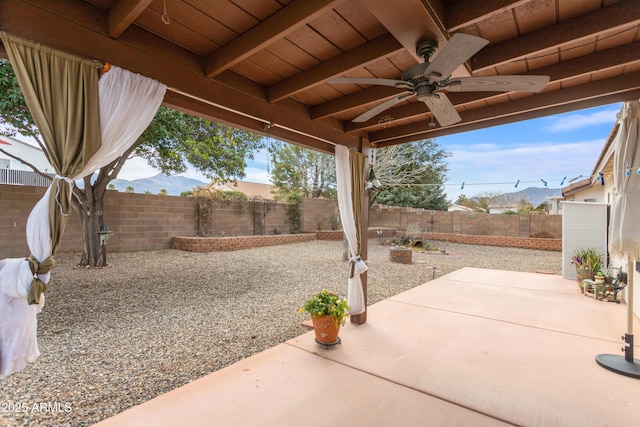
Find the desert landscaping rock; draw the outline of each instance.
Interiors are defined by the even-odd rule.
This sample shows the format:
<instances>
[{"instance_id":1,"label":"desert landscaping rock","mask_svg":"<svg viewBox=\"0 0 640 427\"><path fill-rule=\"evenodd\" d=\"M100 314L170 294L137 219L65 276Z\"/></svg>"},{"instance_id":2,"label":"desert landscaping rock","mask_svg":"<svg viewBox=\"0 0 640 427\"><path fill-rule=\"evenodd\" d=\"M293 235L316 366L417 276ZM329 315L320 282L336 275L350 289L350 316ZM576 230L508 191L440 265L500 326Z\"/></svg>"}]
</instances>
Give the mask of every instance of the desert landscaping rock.
<instances>
[{"instance_id":1,"label":"desert landscaping rock","mask_svg":"<svg viewBox=\"0 0 640 427\"><path fill-rule=\"evenodd\" d=\"M342 260L342 242L313 241L309 242L229 252L198 253L169 250L108 254L110 267L102 269L75 269L79 256L58 256L44 310L39 316L38 334L41 357L24 370L9 377L0 377L0 403L15 409L18 404L27 411L4 411L0 413L0 426L88 426L308 331L300 323L308 319L297 311L307 297L324 288L346 295L348 263ZM389 262L389 246L379 246L377 238L369 240L369 305L432 280L434 268L438 277L466 266L528 272L545 271L561 274L561 252L467 245L433 242L447 251L448 255L414 252L412 265ZM42 402L57 410L39 411L32 408Z\"/></svg>"}]
</instances>

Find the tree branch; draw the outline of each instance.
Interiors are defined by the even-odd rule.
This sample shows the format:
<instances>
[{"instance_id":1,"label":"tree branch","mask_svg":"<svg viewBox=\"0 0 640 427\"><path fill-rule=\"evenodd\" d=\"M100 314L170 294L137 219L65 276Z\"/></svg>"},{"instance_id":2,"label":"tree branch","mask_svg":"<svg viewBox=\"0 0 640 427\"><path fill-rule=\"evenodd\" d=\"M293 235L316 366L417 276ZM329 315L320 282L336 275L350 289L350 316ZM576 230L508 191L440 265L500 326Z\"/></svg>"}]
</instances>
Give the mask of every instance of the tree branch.
<instances>
[{"instance_id":1,"label":"tree branch","mask_svg":"<svg viewBox=\"0 0 640 427\"><path fill-rule=\"evenodd\" d=\"M53 179L52 177L45 173L40 171L38 168L26 161L20 158L15 156L0 148L0 152L1 152L14 159L20 162L33 169L34 173L38 174L39 175L52 181Z\"/></svg>"}]
</instances>

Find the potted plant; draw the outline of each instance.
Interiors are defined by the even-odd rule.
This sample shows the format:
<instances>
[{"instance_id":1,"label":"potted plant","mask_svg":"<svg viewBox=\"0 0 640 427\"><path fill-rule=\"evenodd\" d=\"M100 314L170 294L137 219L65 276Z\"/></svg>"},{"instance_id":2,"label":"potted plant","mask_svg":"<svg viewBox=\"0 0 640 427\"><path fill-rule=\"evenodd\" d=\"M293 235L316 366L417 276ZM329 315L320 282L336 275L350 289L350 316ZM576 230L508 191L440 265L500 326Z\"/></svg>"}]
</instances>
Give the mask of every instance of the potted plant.
<instances>
[{"instance_id":1,"label":"potted plant","mask_svg":"<svg viewBox=\"0 0 640 427\"><path fill-rule=\"evenodd\" d=\"M590 279L594 280L596 272L599 272L603 267L602 255L596 248L590 247L585 248L577 248L574 252L572 259L572 263L575 265L579 286L583 292L582 284L582 280L586 279Z\"/></svg>"},{"instance_id":2,"label":"potted plant","mask_svg":"<svg viewBox=\"0 0 640 427\"><path fill-rule=\"evenodd\" d=\"M605 280L607 276L605 272L602 270L598 270L594 275L594 281L597 283L604 283Z\"/></svg>"},{"instance_id":3,"label":"potted plant","mask_svg":"<svg viewBox=\"0 0 640 427\"><path fill-rule=\"evenodd\" d=\"M316 338L316 342L322 345L332 345L340 342L338 335L340 326L345 324L350 308L346 300L339 297L337 294L324 289L324 290L307 299L303 307L298 310L302 313L307 312L311 317L314 327Z\"/></svg>"}]
</instances>

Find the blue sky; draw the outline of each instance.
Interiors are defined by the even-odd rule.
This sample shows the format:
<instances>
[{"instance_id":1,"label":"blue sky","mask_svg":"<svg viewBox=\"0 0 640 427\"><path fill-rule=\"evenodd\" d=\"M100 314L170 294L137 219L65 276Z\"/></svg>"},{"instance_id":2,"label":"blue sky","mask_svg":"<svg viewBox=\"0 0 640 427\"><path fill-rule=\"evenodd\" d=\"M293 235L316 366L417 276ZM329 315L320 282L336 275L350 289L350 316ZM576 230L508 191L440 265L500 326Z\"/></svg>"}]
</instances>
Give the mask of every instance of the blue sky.
<instances>
[{"instance_id":1,"label":"blue sky","mask_svg":"<svg viewBox=\"0 0 640 427\"><path fill-rule=\"evenodd\" d=\"M471 197L486 193L502 193L518 191L528 187L544 187L543 179L549 188L560 188L567 185L569 180L582 175L586 177L591 173L616 120L616 115L623 104L618 103L605 106L583 110L448 136L435 139L441 147L453 155L448 159L449 173L445 189L449 199L455 201L460 194Z\"/></svg>"},{"instance_id":2,"label":"blue sky","mask_svg":"<svg viewBox=\"0 0 640 427\"><path fill-rule=\"evenodd\" d=\"M529 187L544 187L542 180L546 181L549 188L561 188L561 181L565 187L570 179L580 176L587 177L593 169L600 153L615 123L616 117L622 103L588 109L443 137L436 138L436 142L445 150L453 154L448 159L449 174L445 187L448 199L455 201L461 193L469 197L485 194L513 192ZM253 161L248 161L245 181L269 183L268 169L269 157L266 152L259 152ZM126 163L118 177L129 180L154 176L158 172L149 167L143 159L131 159ZM207 181L200 173L190 169L184 176Z\"/></svg>"}]
</instances>

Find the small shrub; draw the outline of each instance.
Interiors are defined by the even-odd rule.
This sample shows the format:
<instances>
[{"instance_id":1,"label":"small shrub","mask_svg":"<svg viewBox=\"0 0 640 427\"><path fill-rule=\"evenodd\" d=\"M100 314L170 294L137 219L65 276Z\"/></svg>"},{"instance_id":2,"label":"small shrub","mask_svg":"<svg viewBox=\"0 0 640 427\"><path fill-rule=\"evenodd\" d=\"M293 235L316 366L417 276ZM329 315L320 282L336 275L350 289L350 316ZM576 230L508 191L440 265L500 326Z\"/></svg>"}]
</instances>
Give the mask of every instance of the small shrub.
<instances>
[{"instance_id":1,"label":"small shrub","mask_svg":"<svg viewBox=\"0 0 640 427\"><path fill-rule=\"evenodd\" d=\"M421 229L419 223L408 223L405 230L405 235L411 240L416 239L419 235L421 231Z\"/></svg>"},{"instance_id":2,"label":"small shrub","mask_svg":"<svg viewBox=\"0 0 640 427\"><path fill-rule=\"evenodd\" d=\"M340 224L340 220L338 216L332 216L334 217L330 218L329 222L331 230L334 231L338 230L339 224Z\"/></svg>"}]
</instances>

